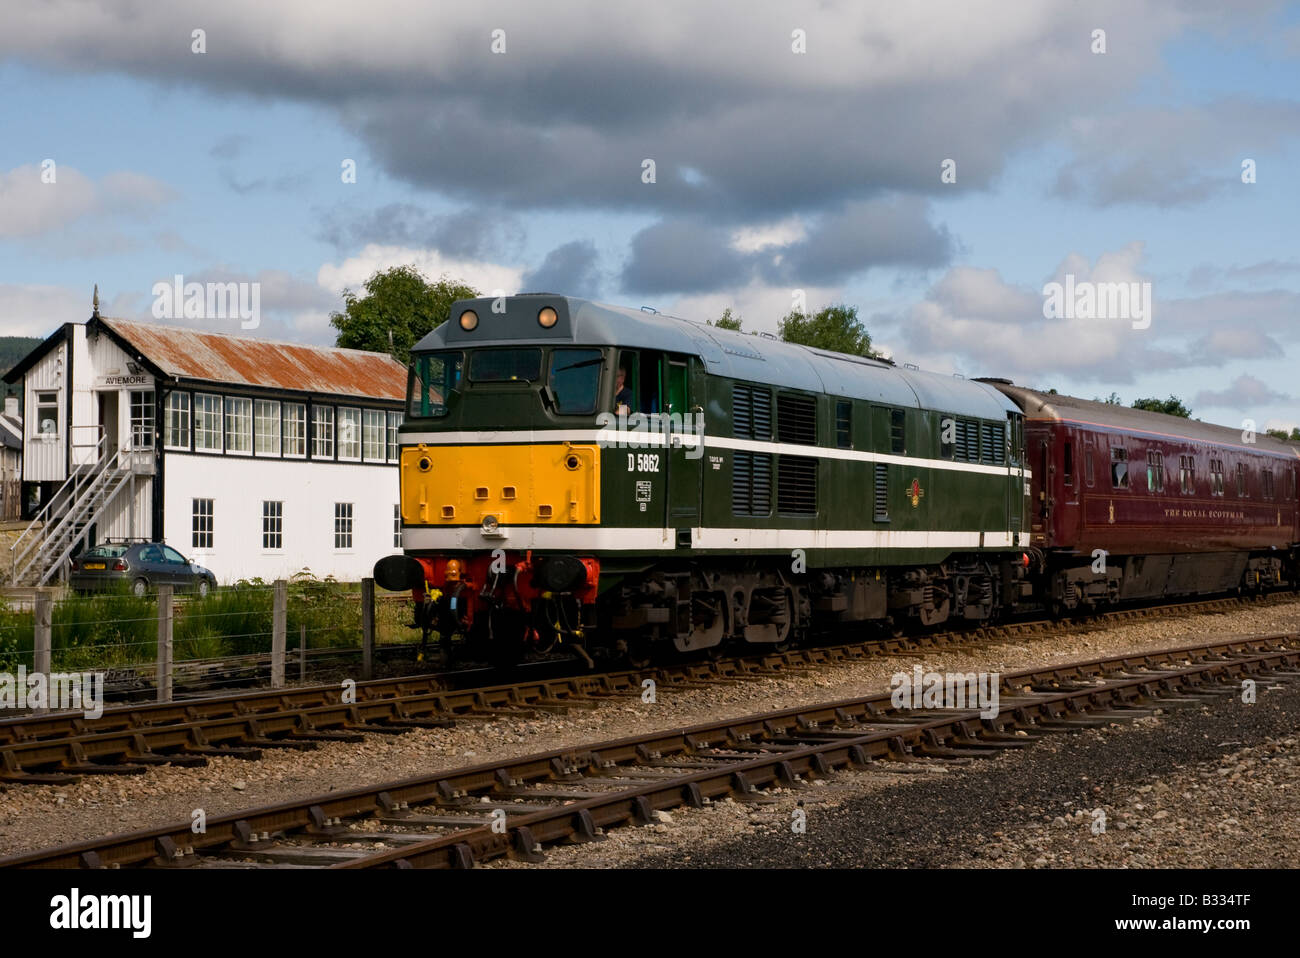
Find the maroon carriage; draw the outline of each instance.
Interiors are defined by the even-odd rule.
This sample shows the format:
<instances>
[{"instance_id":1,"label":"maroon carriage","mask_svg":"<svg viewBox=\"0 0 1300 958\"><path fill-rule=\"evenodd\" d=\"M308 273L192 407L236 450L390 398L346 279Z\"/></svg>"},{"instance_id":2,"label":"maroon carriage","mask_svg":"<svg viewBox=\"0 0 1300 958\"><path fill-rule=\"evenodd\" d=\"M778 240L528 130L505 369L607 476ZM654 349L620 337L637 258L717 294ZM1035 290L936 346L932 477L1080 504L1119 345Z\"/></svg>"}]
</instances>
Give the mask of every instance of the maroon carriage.
<instances>
[{"instance_id":1,"label":"maroon carriage","mask_svg":"<svg viewBox=\"0 0 1300 958\"><path fill-rule=\"evenodd\" d=\"M1300 532L1297 493L1300 447L1269 436L1116 405L1033 391L1003 381L994 383L1025 411L1025 461L1031 465L1031 546L1046 576L1043 597L1056 611L1170 596L1265 590L1295 583Z\"/></svg>"}]
</instances>

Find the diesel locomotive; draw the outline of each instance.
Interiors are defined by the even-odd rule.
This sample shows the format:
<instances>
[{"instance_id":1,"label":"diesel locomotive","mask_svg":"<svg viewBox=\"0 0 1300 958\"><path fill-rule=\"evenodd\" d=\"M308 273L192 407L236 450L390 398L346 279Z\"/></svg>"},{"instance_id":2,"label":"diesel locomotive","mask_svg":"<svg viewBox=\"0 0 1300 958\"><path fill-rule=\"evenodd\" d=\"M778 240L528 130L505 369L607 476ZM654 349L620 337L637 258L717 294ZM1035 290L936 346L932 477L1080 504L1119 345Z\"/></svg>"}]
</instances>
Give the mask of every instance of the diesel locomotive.
<instances>
[{"instance_id":1,"label":"diesel locomotive","mask_svg":"<svg viewBox=\"0 0 1300 958\"><path fill-rule=\"evenodd\" d=\"M484 639L504 659L565 643L584 655L620 653L638 661L658 646L689 652L738 643L780 647L825 626L855 622L893 632L956 623L978 625L1038 606L1066 611L1171 595L1292 585L1296 580L1296 451L1265 436L1250 444L1228 429L1021 389L1003 380L967 380L575 298L535 294L464 300L413 350L406 419L399 432L402 553L378 561L374 578L386 590L411 590L423 633ZM1152 470L1149 488L1142 483L1142 462Z\"/></svg>"}]
</instances>

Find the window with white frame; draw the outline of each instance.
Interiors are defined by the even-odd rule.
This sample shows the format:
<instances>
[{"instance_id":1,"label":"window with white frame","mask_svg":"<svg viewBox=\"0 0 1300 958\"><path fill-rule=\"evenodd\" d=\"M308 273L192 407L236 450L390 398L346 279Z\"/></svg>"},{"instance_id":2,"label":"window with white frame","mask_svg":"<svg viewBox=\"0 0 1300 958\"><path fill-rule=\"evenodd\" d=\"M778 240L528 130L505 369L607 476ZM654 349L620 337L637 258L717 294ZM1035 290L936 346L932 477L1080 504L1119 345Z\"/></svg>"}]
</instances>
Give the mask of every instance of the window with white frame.
<instances>
[{"instance_id":1,"label":"window with white frame","mask_svg":"<svg viewBox=\"0 0 1300 958\"><path fill-rule=\"evenodd\" d=\"M133 448L152 448L155 442L155 408L153 391L130 391L130 428L131 444Z\"/></svg>"},{"instance_id":2,"label":"window with white frame","mask_svg":"<svg viewBox=\"0 0 1300 958\"><path fill-rule=\"evenodd\" d=\"M58 391L39 391L35 393L36 402L35 435L53 437L58 435L59 425Z\"/></svg>"},{"instance_id":3,"label":"window with white frame","mask_svg":"<svg viewBox=\"0 0 1300 958\"><path fill-rule=\"evenodd\" d=\"M222 434L222 397L218 395L196 393L194 397L194 446L196 450L215 451L219 452L223 449Z\"/></svg>"},{"instance_id":4,"label":"window with white frame","mask_svg":"<svg viewBox=\"0 0 1300 958\"><path fill-rule=\"evenodd\" d=\"M257 456L278 456L280 452L280 402L260 399L255 401L254 422L254 451Z\"/></svg>"},{"instance_id":5,"label":"window with white frame","mask_svg":"<svg viewBox=\"0 0 1300 958\"><path fill-rule=\"evenodd\" d=\"M209 498L194 498L192 502L192 547L208 549L213 548L214 540L214 509L213 500Z\"/></svg>"},{"instance_id":6,"label":"window with white frame","mask_svg":"<svg viewBox=\"0 0 1300 958\"><path fill-rule=\"evenodd\" d=\"M402 421L402 414L395 412L387 412L386 460L390 462L397 462L399 457L398 431Z\"/></svg>"},{"instance_id":7,"label":"window with white frame","mask_svg":"<svg viewBox=\"0 0 1300 958\"><path fill-rule=\"evenodd\" d=\"M381 410L365 409L363 413L363 457L366 461L379 462L385 461L386 426L385 413Z\"/></svg>"},{"instance_id":8,"label":"window with white frame","mask_svg":"<svg viewBox=\"0 0 1300 958\"><path fill-rule=\"evenodd\" d=\"M287 457L306 457L306 405L301 403L291 403L285 402L283 406L283 454Z\"/></svg>"},{"instance_id":9,"label":"window with white frame","mask_svg":"<svg viewBox=\"0 0 1300 958\"><path fill-rule=\"evenodd\" d=\"M176 449L188 449L190 445L191 413L191 401L190 394L185 392L173 392L167 395L164 414L164 440L166 447Z\"/></svg>"},{"instance_id":10,"label":"window with white frame","mask_svg":"<svg viewBox=\"0 0 1300 958\"><path fill-rule=\"evenodd\" d=\"M343 460L359 460L361 456L361 410L353 407L338 407L338 459Z\"/></svg>"},{"instance_id":11,"label":"window with white frame","mask_svg":"<svg viewBox=\"0 0 1300 958\"><path fill-rule=\"evenodd\" d=\"M262 501L262 546L264 550L281 550L283 546L283 501Z\"/></svg>"},{"instance_id":12,"label":"window with white frame","mask_svg":"<svg viewBox=\"0 0 1300 958\"><path fill-rule=\"evenodd\" d=\"M251 454L252 448L252 400L238 397L225 397L226 452Z\"/></svg>"},{"instance_id":13,"label":"window with white frame","mask_svg":"<svg viewBox=\"0 0 1300 958\"><path fill-rule=\"evenodd\" d=\"M395 504L393 508L393 547L397 549L402 549L402 538L401 517L400 504Z\"/></svg>"},{"instance_id":14,"label":"window with white frame","mask_svg":"<svg viewBox=\"0 0 1300 958\"><path fill-rule=\"evenodd\" d=\"M333 406L313 406L313 424L312 457L320 459L334 459L335 413Z\"/></svg>"},{"instance_id":15,"label":"window with white frame","mask_svg":"<svg viewBox=\"0 0 1300 958\"><path fill-rule=\"evenodd\" d=\"M335 503L334 520L334 545L336 550L350 550L353 546L353 503Z\"/></svg>"}]
</instances>

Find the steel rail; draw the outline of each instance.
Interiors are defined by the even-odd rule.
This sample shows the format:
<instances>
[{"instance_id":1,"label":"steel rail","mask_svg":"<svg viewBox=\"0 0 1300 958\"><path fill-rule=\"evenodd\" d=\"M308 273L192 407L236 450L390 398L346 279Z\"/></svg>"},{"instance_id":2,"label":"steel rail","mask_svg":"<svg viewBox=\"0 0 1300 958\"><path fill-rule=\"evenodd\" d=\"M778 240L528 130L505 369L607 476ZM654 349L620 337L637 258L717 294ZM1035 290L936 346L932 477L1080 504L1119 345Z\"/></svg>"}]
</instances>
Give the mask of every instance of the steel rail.
<instances>
[{"instance_id":1,"label":"steel rail","mask_svg":"<svg viewBox=\"0 0 1300 958\"><path fill-rule=\"evenodd\" d=\"M651 821L655 811L683 805L699 806L724 795L751 797L755 790L776 783L795 786L802 780L882 760L962 760L1030 744L1037 735L1147 715L1154 709L1233 693L1224 684L1245 677L1289 679L1300 675L1300 636L1289 634L1196 644L1004 674L997 716L985 719L977 709L915 710L893 707L887 693L796 707L549 751L209 818L204 833L194 834L189 821L0 859L0 867L105 867L200 864L327 865L338 867L463 867L504 855L527 859L554 841L597 841L605 827ZM343 820L398 829L394 832L350 829ZM506 819L494 823L483 816L495 800ZM368 854L351 846L379 843L399 846ZM427 829L435 827L450 833L429 837ZM429 806L438 814L422 814L415 806Z\"/></svg>"},{"instance_id":2,"label":"steel rail","mask_svg":"<svg viewBox=\"0 0 1300 958\"><path fill-rule=\"evenodd\" d=\"M995 640L1060 632L1059 623L1009 623L972 632L947 632L830 646L814 646L779 652L756 652L719 660L650 669L561 675L500 685L476 686L472 682L486 670L468 670L419 676L235 693L179 703L159 703L109 708L97 720L68 712L0 720L0 783L66 784L85 774L138 774L157 764L202 765L214 754L254 760L267 748L310 748L322 741L360 741L362 732L402 732L418 727L446 727L462 720L583 705L608 696L638 694L647 678L668 689L749 680L884 655L914 655ZM1238 603L1236 599L1115 611L1109 615L1128 618L1175 614ZM1092 630L1102 625L1071 621L1064 630Z\"/></svg>"}]
</instances>

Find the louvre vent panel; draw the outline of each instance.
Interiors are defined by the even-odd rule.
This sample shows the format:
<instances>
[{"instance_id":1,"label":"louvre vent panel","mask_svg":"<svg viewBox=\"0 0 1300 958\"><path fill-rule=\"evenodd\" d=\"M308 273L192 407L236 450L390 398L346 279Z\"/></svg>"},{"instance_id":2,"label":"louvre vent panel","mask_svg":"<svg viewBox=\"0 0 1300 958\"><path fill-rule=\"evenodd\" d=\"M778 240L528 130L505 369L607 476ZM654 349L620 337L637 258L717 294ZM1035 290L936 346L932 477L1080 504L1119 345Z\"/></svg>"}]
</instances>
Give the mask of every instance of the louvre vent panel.
<instances>
[{"instance_id":1,"label":"louvre vent panel","mask_svg":"<svg viewBox=\"0 0 1300 958\"><path fill-rule=\"evenodd\" d=\"M1004 431L1000 424L986 423L983 427L983 435L984 457L985 461L1000 465L1005 463L1005 454Z\"/></svg>"},{"instance_id":2,"label":"louvre vent panel","mask_svg":"<svg viewBox=\"0 0 1300 958\"><path fill-rule=\"evenodd\" d=\"M809 445L817 445L816 401L813 397L779 394L777 400L777 440L782 443Z\"/></svg>"},{"instance_id":3,"label":"louvre vent panel","mask_svg":"<svg viewBox=\"0 0 1300 958\"><path fill-rule=\"evenodd\" d=\"M735 383L733 387L733 406L732 411L734 437L767 441L772 438L772 414L770 390Z\"/></svg>"},{"instance_id":4,"label":"louvre vent panel","mask_svg":"<svg viewBox=\"0 0 1300 958\"><path fill-rule=\"evenodd\" d=\"M737 452L733 458L732 470L733 482L733 514L738 515L766 516L770 514L772 478L771 455Z\"/></svg>"},{"instance_id":5,"label":"louvre vent panel","mask_svg":"<svg viewBox=\"0 0 1300 958\"><path fill-rule=\"evenodd\" d=\"M888 477L887 466L883 464L876 464L874 468L874 514L876 519L883 519L888 517Z\"/></svg>"},{"instance_id":6,"label":"louvre vent panel","mask_svg":"<svg viewBox=\"0 0 1300 958\"><path fill-rule=\"evenodd\" d=\"M817 459L808 457L783 455L779 460L778 469L777 505L779 512L788 514L815 515L817 511Z\"/></svg>"}]
</instances>

